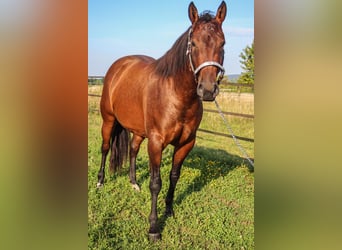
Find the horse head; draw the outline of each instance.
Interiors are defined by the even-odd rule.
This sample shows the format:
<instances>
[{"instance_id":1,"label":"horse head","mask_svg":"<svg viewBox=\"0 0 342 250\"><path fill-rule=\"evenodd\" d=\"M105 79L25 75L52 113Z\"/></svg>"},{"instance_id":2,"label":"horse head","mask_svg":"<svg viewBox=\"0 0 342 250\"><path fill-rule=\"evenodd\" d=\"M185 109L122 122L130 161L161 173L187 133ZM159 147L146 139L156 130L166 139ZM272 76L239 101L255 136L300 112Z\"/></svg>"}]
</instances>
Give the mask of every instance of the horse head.
<instances>
[{"instance_id":1,"label":"horse head","mask_svg":"<svg viewBox=\"0 0 342 250\"><path fill-rule=\"evenodd\" d=\"M224 73L223 63L225 38L222 29L222 24L225 19L227 6L223 0L218 9L215 17L209 12L205 12L199 16L197 9L193 3L191 2L188 9L189 18L192 24L188 34L188 46L186 54L189 56L189 60L190 70L192 70L197 84L197 95L204 101L214 101L219 92L218 84L222 80Z\"/></svg>"}]
</instances>

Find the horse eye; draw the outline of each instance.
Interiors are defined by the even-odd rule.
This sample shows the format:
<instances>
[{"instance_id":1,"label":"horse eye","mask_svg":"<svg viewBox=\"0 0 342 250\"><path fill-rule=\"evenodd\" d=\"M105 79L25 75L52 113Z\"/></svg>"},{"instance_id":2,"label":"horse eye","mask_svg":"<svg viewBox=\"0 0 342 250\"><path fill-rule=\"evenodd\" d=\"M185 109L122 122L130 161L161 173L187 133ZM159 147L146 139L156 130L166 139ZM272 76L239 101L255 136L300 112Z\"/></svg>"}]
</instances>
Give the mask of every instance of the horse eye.
<instances>
[{"instance_id":1,"label":"horse eye","mask_svg":"<svg viewBox=\"0 0 342 250\"><path fill-rule=\"evenodd\" d=\"M192 40L192 43L191 43L193 47L196 47L196 45Z\"/></svg>"}]
</instances>

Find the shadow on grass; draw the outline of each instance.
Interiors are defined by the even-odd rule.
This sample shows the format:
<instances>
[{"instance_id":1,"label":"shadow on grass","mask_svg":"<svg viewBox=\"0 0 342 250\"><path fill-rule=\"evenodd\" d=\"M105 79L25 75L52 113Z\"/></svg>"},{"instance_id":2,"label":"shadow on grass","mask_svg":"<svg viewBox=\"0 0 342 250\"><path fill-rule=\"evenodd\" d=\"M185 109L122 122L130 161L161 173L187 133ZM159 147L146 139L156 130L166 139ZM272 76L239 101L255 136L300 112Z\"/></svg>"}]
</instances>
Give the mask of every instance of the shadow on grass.
<instances>
[{"instance_id":1,"label":"shadow on grass","mask_svg":"<svg viewBox=\"0 0 342 250\"><path fill-rule=\"evenodd\" d=\"M254 172L254 168L251 167L246 159L235 155L230 154L223 150L219 149L215 149L199 146L197 146L190 152L183 164L183 171L185 167L200 170L200 175L193 180L183 192L177 194L177 188L175 192L175 196L174 205L180 205L185 198L189 196L194 192L198 192L202 190L205 186L214 180L220 177L225 176L234 169L243 165L247 166L247 167L250 172ZM159 220L161 231L162 233L166 223L167 216L163 215ZM177 214L177 211L174 212Z\"/></svg>"},{"instance_id":2,"label":"shadow on grass","mask_svg":"<svg viewBox=\"0 0 342 250\"><path fill-rule=\"evenodd\" d=\"M193 193L201 191L204 187L217 178L226 176L231 171L240 166L246 166L250 172L254 172L254 169L250 166L248 161L241 157L227 153L225 150L209 148L200 146L195 146L185 160L182 168L188 168L200 170L200 175L196 177L190 182L185 190L181 192L178 192L176 187L174 205L179 205L189 196ZM137 170L142 169L137 177L137 182L141 188L142 183L149 180L148 162L148 158L144 157L137 159ZM166 153L163 155L163 159L161 167L166 167L171 171L171 162L173 151L173 147L168 149ZM114 181L119 176L128 176L129 168L127 165L117 173L108 176L108 181ZM166 223L166 222L169 217L162 215L159 219L159 224L162 233ZM164 181L165 184L169 186L169 182ZM181 177L179 181L183 181ZM175 212L177 217L177 210ZM178 213L182 213L179 210Z\"/></svg>"},{"instance_id":3,"label":"shadow on grass","mask_svg":"<svg viewBox=\"0 0 342 250\"><path fill-rule=\"evenodd\" d=\"M212 181L220 177L225 176L232 170L244 164L245 164L245 159L235 155L230 154L223 150L219 149L215 149L203 147L195 147L190 153L184 163L186 167L200 170L201 174L192 181L186 190L182 193L177 195L177 198L175 199L174 204L180 204L182 200L193 192L197 192L202 190L202 188Z\"/></svg>"}]
</instances>

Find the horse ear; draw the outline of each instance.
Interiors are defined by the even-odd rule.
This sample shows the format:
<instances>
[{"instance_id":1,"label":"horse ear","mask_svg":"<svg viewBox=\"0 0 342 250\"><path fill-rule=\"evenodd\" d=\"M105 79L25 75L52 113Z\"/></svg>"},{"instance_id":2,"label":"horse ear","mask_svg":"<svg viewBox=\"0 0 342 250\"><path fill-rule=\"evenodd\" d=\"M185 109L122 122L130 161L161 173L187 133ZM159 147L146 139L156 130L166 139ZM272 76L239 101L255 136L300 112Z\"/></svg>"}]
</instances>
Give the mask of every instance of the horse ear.
<instances>
[{"instance_id":1,"label":"horse ear","mask_svg":"<svg viewBox=\"0 0 342 250\"><path fill-rule=\"evenodd\" d=\"M225 19L226 15L226 14L227 9L225 1L222 1L222 2L218 8L216 15L216 19L221 25Z\"/></svg>"},{"instance_id":2,"label":"horse ear","mask_svg":"<svg viewBox=\"0 0 342 250\"><path fill-rule=\"evenodd\" d=\"M198 13L197 9L192 1L189 5L188 12L189 17L193 25L196 21L197 21L199 17L198 18Z\"/></svg>"}]
</instances>

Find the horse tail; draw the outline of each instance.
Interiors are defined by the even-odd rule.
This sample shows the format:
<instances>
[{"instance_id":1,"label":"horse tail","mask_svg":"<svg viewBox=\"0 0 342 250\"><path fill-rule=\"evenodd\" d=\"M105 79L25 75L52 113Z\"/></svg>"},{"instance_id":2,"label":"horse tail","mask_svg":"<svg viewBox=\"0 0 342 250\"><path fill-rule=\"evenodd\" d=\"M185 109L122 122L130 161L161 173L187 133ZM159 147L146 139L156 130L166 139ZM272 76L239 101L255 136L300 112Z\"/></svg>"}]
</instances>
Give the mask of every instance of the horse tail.
<instances>
[{"instance_id":1,"label":"horse tail","mask_svg":"<svg viewBox=\"0 0 342 250\"><path fill-rule=\"evenodd\" d=\"M116 172L121 169L124 163L128 158L129 149L130 137L129 131L122 126L119 122L116 122L112 130L111 139L111 154L109 168L110 172Z\"/></svg>"}]
</instances>

